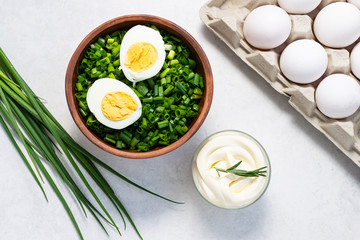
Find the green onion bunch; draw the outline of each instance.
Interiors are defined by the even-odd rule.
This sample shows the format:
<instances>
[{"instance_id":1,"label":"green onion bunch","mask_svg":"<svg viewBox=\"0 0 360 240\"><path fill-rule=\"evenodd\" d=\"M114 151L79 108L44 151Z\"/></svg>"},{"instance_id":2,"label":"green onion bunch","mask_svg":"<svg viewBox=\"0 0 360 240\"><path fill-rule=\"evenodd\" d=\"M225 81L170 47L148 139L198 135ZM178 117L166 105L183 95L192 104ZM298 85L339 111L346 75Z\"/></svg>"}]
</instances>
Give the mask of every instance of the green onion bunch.
<instances>
[{"instance_id":1,"label":"green onion bunch","mask_svg":"<svg viewBox=\"0 0 360 240\"><path fill-rule=\"evenodd\" d=\"M147 80L142 81L133 86L131 82L127 80L120 68L120 63L119 58L121 42L123 37L127 31L117 31L103 38L101 37L87 49L78 69L78 80L75 87L77 91L75 95L78 101L79 109L89 129L105 141L115 146L120 149L133 149L144 152L159 146L166 146L177 140L188 131L188 127L194 118L198 115L199 107L198 103L202 97L204 86L203 77L195 72L196 62L190 58L190 53L188 47L179 39L163 30L159 30L154 26L150 26L154 29L160 31L167 49L166 59L162 69L157 75ZM122 130L115 130L107 127L98 122L94 116L89 110L86 101L86 95L89 88L93 82L100 78L104 77L117 79L128 85L137 95L142 103L143 107L142 116L132 125Z\"/></svg>"},{"instance_id":2,"label":"green onion bunch","mask_svg":"<svg viewBox=\"0 0 360 240\"><path fill-rule=\"evenodd\" d=\"M91 186L87 178L91 178L116 209L126 227L125 219L127 219L135 230L140 238L142 238L134 223L126 209L109 184L96 167L100 166L126 182L136 187L149 193L169 201L173 201L158 195L142 187L131 181L91 154L81 147L78 143L74 141L47 109L18 73L0 47L0 122L2 126L23 160L47 200L46 195L42 186L45 178L56 194L67 212L77 231L81 239L83 239L81 232L72 212L62 194L47 170L44 165L45 162L51 166L56 173L56 177L60 178L77 200L86 217L88 211L96 220L104 231L108 234L103 224L105 222L114 227L121 236L119 228L103 204L104 199L100 199ZM81 184L85 185L87 190L96 204L93 204L85 195L78 184L70 174L65 165L70 165L72 169L81 180ZM26 152L24 154L17 142L21 142ZM67 158L59 158L59 153L65 156ZM64 159L65 159L71 164L63 164ZM89 176L85 177L84 172Z\"/></svg>"}]
</instances>

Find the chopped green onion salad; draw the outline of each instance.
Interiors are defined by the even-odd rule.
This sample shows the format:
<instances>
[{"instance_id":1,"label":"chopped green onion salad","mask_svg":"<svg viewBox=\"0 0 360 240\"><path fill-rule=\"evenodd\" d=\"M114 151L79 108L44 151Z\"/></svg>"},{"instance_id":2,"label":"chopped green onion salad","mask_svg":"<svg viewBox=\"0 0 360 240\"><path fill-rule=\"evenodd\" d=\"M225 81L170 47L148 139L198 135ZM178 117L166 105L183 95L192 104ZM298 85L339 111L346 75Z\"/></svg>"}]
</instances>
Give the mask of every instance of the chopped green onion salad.
<instances>
[{"instance_id":1,"label":"chopped green onion salad","mask_svg":"<svg viewBox=\"0 0 360 240\"><path fill-rule=\"evenodd\" d=\"M88 128L94 133L108 143L120 149L129 149L144 152L160 146L166 146L177 140L188 131L188 127L194 118L198 115L199 107L199 102L202 97L204 88L203 77L195 72L196 62L190 58L190 52L187 46L179 39L163 30L159 30L164 40L166 52L166 60L160 72L152 78L140 82L135 85L128 81L121 70L119 58L121 41L127 30L122 30L100 38L87 49L84 56L78 68L78 77L76 85L76 97L78 101L79 111L83 117ZM89 110L86 100L87 91L94 81L104 77L117 79L123 82L132 88L139 98L142 104L142 115L136 122L124 129L118 130L109 128L100 123Z\"/></svg>"}]
</instances>

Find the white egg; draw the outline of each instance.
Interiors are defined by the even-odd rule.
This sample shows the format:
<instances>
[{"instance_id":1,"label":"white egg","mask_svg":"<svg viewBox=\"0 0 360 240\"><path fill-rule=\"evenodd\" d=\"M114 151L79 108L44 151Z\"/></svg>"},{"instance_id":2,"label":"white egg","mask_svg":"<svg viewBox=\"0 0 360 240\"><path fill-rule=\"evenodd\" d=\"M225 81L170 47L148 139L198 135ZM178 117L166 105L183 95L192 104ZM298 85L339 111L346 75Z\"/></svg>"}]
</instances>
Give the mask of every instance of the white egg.
<instances>
[{"instance_id":1,"label":"white egg","mask_svg":"<svg viewBox=\"0 0 360 240\"><path fill-rule=\"evenodd\" d=\"M98 121L104 125L110 128L117 129L122 129L132 124L139 119L142 113L142 106L140 100L133 90L128 86L122 82L118 80L110 78L103 78L95 81L88 90L86 98L87 104L90 110ZM102 101L106 95L114 92L120 92L125 93L131 96L131 97L137 105L136 110L128 117L123 120L115 121L116 120L111 120L104 115L102 108ZM117 106L122 103L116 103Z\"/></svg>"},{"instance_id":2,"label":"white egg","mask_svg":"<svg viewBox=\"0 0 360 240\"><path fill-rule=\"evenodd\" d=\"M360 10L353 5L349 3L343 2L336 2L326 6L319 12L314 21L314 32L317 39L323 44L329 47L337 48L341 48L349 46L353 43L359 38L360 34Z\"/></svg>"},{"instance_id":3,"label":"white egg","mask_svg":"<svg viewBox=\"0 0 360 240\"><path fill-rule=\"evenodd\" d=\"M358 43L353 49L351 52L350 59L350 63L352 72L359 80L360 78L360 43Z\"/></svg>"},{"instance_id":4,"label":"white egg","mask_svg":"<svg viewBox=\"0 0 360 240\"><path fill-rule=\"evenodd\" d=\"M278 5L289 13L294 14L306 14L312 11L320 4L321 0L278 0Z\"/></svg>"},{"instance_id":5,"label":"white egg","mask_svg":"<svg viewBox=\"0 0 360 240\"><path fill-rule=\"evenodd\" d=\"M286 41L290 34L292 25L291 20L289 16L284 10L279 7L272 5L265 5L257 8L250 12L246 18L244 24L243 30L245 39L253 46L260 49L269 49L274 48L280 45Z\"/></svg>"},{"instance_id":6,"label":"white egg","mask_svg":"<svg viewBox=\"0 0 360 240\"><path fill-rule=\"evenodd\" d=\"M360 105L360 87L358 81L351 77L347 75L343 74L332 74L327 77L321 81L316 90L315 96L318 109L325 115L331 118L345 118L351 115L356 112Z\"/></svg>"},{"instance_id":7,"label":"white egg","mask_svg":"<svg viewBox=\"0 0 360 240\"><path fill-rule=\"evenodd\" d=\"M121 68L124 74L129 81L136 82L144 80L152 77L156 75L161 69L164 63L166 54L165 51L164 42L159 32L151 28L142 25L138 25L133 27L125 34L121 43L120 54L120 60Z\"/></svg>"},{"instance_id":8,"label":"white egg","mask_svg":"<svg viewBox=\"0 0 360 240\"><path fill-rule=\"evenodd\" d=\"M354 5L360 9L360 0L348 0L348 2Z\"/></svg>"},{"instance_id":9,"label":"white egg","mask_svg":"<svg viewBox=\"0 0 360 240\"><path fill-rule=\"evenodd\" d=\"M280 67L283 74L290 80L297 83L304 84L313 82L319 79L325 72L327 68L328 62L328 57L326 52L324 48L320 44L315 41L306 39L302 39L293 42L286 47L283 51L280 57Z\"/></svg>"}]
</instances>

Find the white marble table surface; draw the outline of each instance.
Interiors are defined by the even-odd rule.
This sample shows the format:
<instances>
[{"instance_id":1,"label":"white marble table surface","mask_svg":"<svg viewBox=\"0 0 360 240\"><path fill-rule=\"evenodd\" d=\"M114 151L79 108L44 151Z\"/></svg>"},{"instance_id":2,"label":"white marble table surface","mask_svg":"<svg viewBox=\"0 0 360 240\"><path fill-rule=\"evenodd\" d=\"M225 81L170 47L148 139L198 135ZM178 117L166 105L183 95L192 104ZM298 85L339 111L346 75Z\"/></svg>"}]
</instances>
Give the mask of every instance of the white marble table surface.
<instances>
[{"instance_id":1,"label":"white marble table surface","mask_svg":"<svg viewBox=\"0 0 360 240\"><path fill-rule=\"evenodd\" d=\"M179 1L141 0L108 0L104 1L88 0L62 0L52 1L38 0L8 1L2 0L0 7L0 45L22 75L38 95L47 100L47 106L69 133L87 149L117 170L145 187L179 201L184 201L185 205L175 205L152 196L134 188L117 179L106 171L102 171L124 203L145 239L165 240L170 239L190 240L279 239L358 239L360 232L360 169L328 140L296 112L288 103L288 99L275 91L259 76L247 66L204 26L197 12L206 1L183 0ZM183 27L198 40L209 58L213 71L215 88L212 107L206 120L194 137L179 149L160 157L143 160L122 159L106 153L89 142L79 130L72 119L67 107L64 90L64 78L68 62L77 45L93 28L110 19L121 15L143 13L157 15L168 19ZM261 142L269 154L272 165L272 178L268 189L264 196L252 206L242 210L231 211L219 209L204 201L194 187L191 176L191 159L197 145L208 135L223 129L238 129L251 134ZM49 200L48 204L2 129L0 130L0 240L70 240L79 238L63 207L49 186L44 184ZM72 209L86 240L127 239L138 239L133 229L129 225L121 238L109 227L110 239L92 217L85 218L75 200L57 178L59 184ZM109 202L105 202L112 214L116 215ZM116 219L121 227L121 219Z\"/></svg>"}]
</instances>

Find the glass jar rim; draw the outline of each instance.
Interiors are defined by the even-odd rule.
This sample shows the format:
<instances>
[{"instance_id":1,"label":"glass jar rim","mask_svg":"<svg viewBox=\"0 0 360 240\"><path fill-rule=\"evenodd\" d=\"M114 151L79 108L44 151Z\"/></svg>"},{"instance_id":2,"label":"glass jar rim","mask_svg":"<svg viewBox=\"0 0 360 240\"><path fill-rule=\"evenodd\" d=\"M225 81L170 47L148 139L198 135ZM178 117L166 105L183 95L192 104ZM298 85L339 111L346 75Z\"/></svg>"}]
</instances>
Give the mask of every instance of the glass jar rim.
<instances>
[{"instance_id":1,"label":"glass jar rim","mask_svg":"<svg viewBox=\"0 0 360 240\"><path fill-rule=\"evenodd\" d=\"M204 199L212 205L219 208L227 210L233 210L242 209L247 207L250 206L256 202L263 196L267 189L268 188L271 176L271 166L269 156L260 142L251 135L245 132L238 130L222 130L211 134L202 141L196 149L192 159L192 167L191 167L193 183L194 183L196 189L203 199ZM223 133L236 133L249 139L258 146L263 155L266 162L267 166L266 184L261 191L261 193L252 201L245 205L240 207L230 208L222 207L215 204L211 202L207 199L203 195L199 190L196 184L194 177L193 171L194 165L196 161L197 156L201 150L210 140Z\"/></svg>"}]
</instances>

